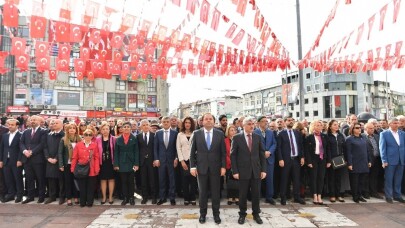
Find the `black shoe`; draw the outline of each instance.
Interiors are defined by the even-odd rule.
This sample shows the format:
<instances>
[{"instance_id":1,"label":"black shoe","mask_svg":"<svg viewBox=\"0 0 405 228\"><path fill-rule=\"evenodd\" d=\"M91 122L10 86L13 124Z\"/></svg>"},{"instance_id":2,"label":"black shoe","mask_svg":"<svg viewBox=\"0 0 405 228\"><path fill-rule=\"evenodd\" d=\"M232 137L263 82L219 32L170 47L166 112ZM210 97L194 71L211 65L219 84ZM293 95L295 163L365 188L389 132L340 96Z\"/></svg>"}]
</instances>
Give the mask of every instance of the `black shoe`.
<instances>
[{"instance_id":1,"label":"black shoe","mask_svg":"<svg viewBox=\"0 0 405 228\"><path fill-rule=\"evenodd\" d=\"M196 205L196 201L191 201L191 205L195 206Z\"/></svg>"},{"instance_id":2,"label":"black shoe","mask_svg":"<svg viewBox=\"0 0 405 228\"><path fill-rule=\"evenodd\" d=\"M245 222L245 216L239 216L238 223L238 224L243 225Z\"/></svg>"},{"instance_id":3,"label":"black shoe","mask_svg":"<svg viewBox=\"0 0 405 228\"><path fill-rule=\"evenodd\" d=\"M167 199L160 199L157 203L157 205L161 205L167 202Z\"/></svg>"},{"instance_id":4,"label":"black shoe","mask_svg":"<svg viewBox=\"0 0 405 228\"><path fill-rule=\"evenodd\" d=\"M22 201L22 197L18 197L15 199L15 203L20 203Z\"/></svg>"},{"instance_id":5,"label":"black shoe","mask_svg":"<svg viewBox=\"0 0 405 228\"><path fill-rule=\"evenodd\" d=\"M400 202L401 203L405 203L405 200L402 198L394 198L394 200Z\"/></svg>"},{"instance_id":6,"label":"black shoe","mask_svg":"<svg viewBox=\"0 0 405 228\"><path fill-rule=\"evenodd\" d=\"M110 201L109 202L110 205L114 204L114 200Z\"/></svg>"},{"instance_id":7,"label":"black shoe","mask_svg":"<svg viewBox=\"0 0 405 228\"><path fill-rule=\"evenodd\" d=\"M34 198L28 198L23 201L22 200L22 204L26 204L34 201Z\"/></svg>"},{"instance_id":8,"label":"black shoe","mask_svg":"<svg viewBox=\"0 0 405 228\"><path fill-rule=\"evenodd\" d=\"M155 198L153 199L152 200L152 204L157 204L157 199Z\"/></svg>"},{"instance_id":9,"label":"black shoe","mask_svg":"<svg viewBox=\"0 0 405 228\"><path fill-rule=\"evenodd\" d=\"M81 209L82 208L86 206L85 204L80 204Z\"/></svg>"},{"instance_id":10,"label":"black shoe","mask_svg":"<svg viewBox=\"0 0 405 228\"><path fill-rule=\"evenodd\" d=\"M392 204L393 202L394 201L390 198L386 198L386 202Z\"/></svg>"},{"instance_id":11,"label":"black shoe","mask_svg":"<svg viewBox=\"0 0 405 228\"><path fill-rule=\"evenodd\" d=\"M129 200L128 199L124 199L121 204L123 206L124 206L129 203Z\"/></svg>"},{"instance_id":12,"label":"black shoe","mask_svg":"<svg viewBox=\"0 0 405 228\"><path fill-rule=\"evenodd\" d=\"M4 203L14 200L14 197L8 196L7 196L3 198L1 202Z\"/></svg>"},{"instance_id":13,"label":"black shoe","mask_svg":"<svg viewBox=\"0 0 405 228\"><path fill-rule=\"evenodd\" d=\"M352 200L356 203L359 203L360 202L359 199L354 199Z\"/></svg>"},{"instance_id":14,"label":"black shoe","mask_svg":"<svg viewBox=\"0 0 405 228\"><path fill-rule=\"evenodd\" d=\"M271 204L272 205L276 205L276 203L271 197L270 199L266 199L265 202Z\"/></svg>"},{"instance_id":15,"label":"black shoe","mask_svg":"<svg viewBox=\"0 0 405 228\"><path fill-rule=\"evenodd\" d=\"M286 199L281 199L281 205L286 205Z\"/></svg>"},{"instance_id":16,"label":"black shoe","mask_svg":"<svg viewBox=\"0 0 405 228\"><path fill-rule=\"evenodd\" d=\"M173 206L176 205L176 201L173 199L174 200L170 200L170 204Z\"/></svg>"},{"instance_id":17,"label":"black shoe","mask_svg":"<svg viewBox=\"0 0 405 228\"><path fill-rule=\"evenodd\" d=\"M56 199L50 198L48 198L45 202L45 204L49 204L55 201L56 201ZM38 199L38 203L41 203L39 201Z\"/></svg>"},{"instance_id":18,"label":"black shoe","mask_svg":"<svg viewBox=\"0 0 405 228\"><path fill-rule=\"evenodd\" d=\"M253 215L253 220L256 221L257 224L263 224L263 222L259 215Z\"/></svg>"},{"instance_id":19,"label":"black shoe","mask_svg":"<svg viewBox=\"0 0 405 228\"><path fill-rule=\"evenodd\" d=\"M235 201L235 205L239 205L239 201Z\"/></svg>"},{"instance_id":20,"label":"black shoe","mask_svg":"<svg viewBox=\"0 0 405 228\"><path fill-rule=\"evenodd\" d=\"M368 199L370 199L370 195L364 195L363 198Z\"/></svg>"},{"instance_id":21,"label":"black shoe","mask_svg":"<svg viewBox=\"0 0 405 228\"><path fill-rule=\"evenodd\" d=\"M184 201L184 205L187 206L190 204L190 201Z\"/></svg>"},{"instance_id":22,"label":"black shoe","mask_svg":"<svg viewBox=\"0 0 405 228\"><path fill-rule=\"evenodd\" d=\"M87 204L87 207L92 207L94 205L92 204Z\"/></svg>"},{"instance_id":23,"label":"black shoe","mask_svg":"<svg viewBox=\"0 0 405 228\"><path fill-rule=\"evenodd\" d=\"M204 215L200 215L199 219L199 223L202 224L204 224L206 221L206 216Z\"/></svg>"},{"instance_id":24,"label":"black shoe","mask_svg":"<svg viewBox=\"0 0 405 228\"><path fill-rule=\"evenodd\" d=\"M358 200L362 202L366 202L368 201L363 198L364 197L359 197L359 199Z\"/></svg>"},{"instance_id":25,"label":"black shoe","mask_svg":"<svg viewBox=\"0 0 405 228\"><path fill-rule=\"evenodd\" d=\"M220 224L221 223L221 219L220 219L219 215L214 215L214 221L216 224Z\"/></svg>"},{"instance_id":26,"label":"black shoe","mask_svg":"<svg viewBox=\"0 0 405 228\"><path fill-rule=\"evenodd\" d=\"M58 204L61 205L65 203L65 199L64 198L60 198Z\"/></svg>"},{"instance_id":27,"label":"black shoe","mask_svg":"<svg viewBox=\"0 0 405 228\"><path fill-rule=\"evenodd\" d=\"M146 199L142 199L141 204L146 204L147 203L147 199L145 198Z\"/></svg>"},{"instance_id":28,"label":"black shoe","mask_svg":"<svg viewBox=\"0 0 405 228\"><path fill-rule=\"evenodd\" d=\"M297 198L299 199L294 199L294 202L297 203L304 205L307 203L301 198Z\"/></svg>"},{"instance_id":29,"label":"black shoe","mask_svg":"<svg viewBox=\"0 0 405 228\"><path fill-rule=\"evenodd\" d=\"M135 205L135 201L134 198L130 198L129 202L131 206L132 204L132 206Z\"/></svg>"},{"instance_id":30,"label":"black shoe","mask_svg":"<svg viewBox=\"0 0 405 228\"><path fill-rule=\"evenodd\" d=\"M107 201L101 201L101 205L104 205L106 202Z\"/></svg>"},{"instance_id":31,"label":"black shoe","mask_svg":"<svg viewBox=\"0 0 405 228\"><path fill-rule=\"evenodd\" d=\"M231 201L227 201L227 205L232 205L234 203Z\"/></svg>"},{"instance_id":32,"label":"black shoe","mask_svg":"<svg viewBox=\"0 0 405 228\"><path fill-rule=\"evenodd\" d=\"M372 194L371 196L378 199L383 199L383 197L378 194L377 192L376 194Z\"/></svg>"},{"instance_id":33,"label":"black shoe","mask_svg":"<svg viewBox=\"0 0 405 228\"><path fill-rule=\"evenodd\" d=\"M43 198L39 198L37 202L38 204L43 203L44 203L45 199Z\"/></svg>"}]
</instances>

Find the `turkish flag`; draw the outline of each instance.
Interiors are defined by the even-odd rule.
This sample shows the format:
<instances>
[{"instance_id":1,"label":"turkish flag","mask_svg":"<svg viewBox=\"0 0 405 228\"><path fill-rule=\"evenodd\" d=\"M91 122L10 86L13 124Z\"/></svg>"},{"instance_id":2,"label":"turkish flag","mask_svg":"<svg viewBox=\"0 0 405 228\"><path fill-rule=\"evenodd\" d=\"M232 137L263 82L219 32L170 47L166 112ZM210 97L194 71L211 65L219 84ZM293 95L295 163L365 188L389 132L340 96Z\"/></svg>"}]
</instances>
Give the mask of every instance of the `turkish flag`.
<instances>
[{"instance_id":1,"label":"turkish flag","mask_svg":"<svg viewBox=\"0 0 405 228\"><path fill-rule=\"evenodd\" d=\"M126 73L127 75L130 71L130 63L125 61L122 61L121 68L121 74Z\"/></svg>"},{"instance_id":2,"label":"turkish flag","mask_svg":"<svg viewBox=\"0 0 405 228\"><path fill-rule=\"evenodd\" d=\"M374 62L372 70L375 71L381 70L380 69L384 61L382 58L376 58Z\"/></svg>"},{"instance_id":3,"label":"turkish flag","mask_svg":"<svg viewBox=\"0 0 405 228\"><path fill-rule=\"evenodd\" d=\"M383 64L383 68L385 71L389 71L392 70L393 65L395 60L395 57L391 56L387 56L389 57L386 57Z\"/></svg>"},{"instance_id":4,"label":"turkish flag","mask_svg":"<svg viewBox=\"0 0 405 228\"><path fill-rule=\"evenodd\" d=\"M237 12L241 14L243 16L245 15L247 4L247 0L239 0L237 7Z\"/></svg>"},{"instance_id":5,"label":"turkish flag","mask_svg":"<svg viewBox=\"0 0 405 228\"><path fill-rule=\"evenodd\" d=\"M167 31L167 27L163 26L159 26L159 29L157 35L158 35L158 39L159 41L163 41L165 40Z\"/></svg>"},{"instance_id":6,"label":"turkish flag","mask_svg":"<svg viewBox=\"0 0 405 228\"><path fill-rule=\"evenodd\" d=\"M45 33L47 21L47 19L43 17L31 15L30 30L30 34L31 38L43 38L45 37Z\"/></svg>"},{"instance_id":7,"label":"turkish flag","mask_svg":"<svg viewBox=\"0 0 405 228\"><path fill-rule=\"evenodd\" d=\"M57 58L57 66L56 66L58 71L68 72L70 71L69 66L69 59L70 58L66 59Z\"/></svg>"},{"instance_id":8,"label":"turkish flag","mask_svg":"<svg viewBox=\"0 0 405 228\"><path fill-rule=\"evenodd\" d=\"M219 30L218 29L220 18L221 17L221 13L215 8L215 10L213 14L211 24L211 28L215 31Z\"/></svg>"},{"instance_id":9,"label":"turkish flag","mask_svg":"<svg viewBox=\"0 0 405 228\"><path fill-rule=\"evenodd\" d=\"M334 98L335 105L336 107L340 107L341 105L341 99L340 95L335 95Z\"/></svg>"},{"instance_id":10,"label":"turkish flag","mask_svg":"<svg viewBox=\"0 0 405 228\"><path fill-rule=\"evenodd\" d=\"M137 53L132 53L130 54L131 66L135 67L136 66L137 66L139 59L139 54Z\"/></svg>"},{"instance_id":11,"label":"turkish flag","mask_svg":"<svg viewBox=\"0 0 405 228\"><path fill-rule=\"evenodd\" d=\"M386 45L385 49L386 47L386 53L385 57L386 59L389 55L390 57L391 47L393 45L389 44L387 45Z\"/></svg>"},{"instance_id":12,"label":"turkish flag","mask_svg":"<svg viewBox=\"0 0 405 228\"><path fill-rule=\"evenodd\" d=\"M35 46L35 55L37 58L40 57L44 57L48 55L49 51L49 44L48 42L40 41L36 41Z\"/></svg>"},{"instance_id":13,"label":"turkish flag","mask_svg":"<svg viewBox=\"0 0 405 228\"><path fill-rule=\"evenodd\" d=\"M5 58L9 55L9 53L4 51L0 51L0 68L4 68L4 62Z\"/></svg>"},{"instance_id":14,"label":"turkish flag","mask_svg":"<svg viewBox=\"0 0 405 228\"><path fill-rule=\"evenodd\" d=\"M86 68L86 60L78 58L79 59L74 59L74 71L77 72L85 72Z\"/></svg>"},{"instance_id":15,"label":"turkish flag","mask_svg":"<svg viewBox=\"0 0 405 228\"><path fill-rule=\"evenodd\" d=\"M110 32L112 24L112 22L107 20L108 21L103 21L102 28L101 26L101 31L104 35L108 36Z\"/></svg>"},{"instance_id":16,"label":"turkish flag","mask_svg":"<svg viewBox=\"0 0 405 228\"><path fill-rule=\"evenodd\" d=\"M189 34L184 34L183 37L183 39L181 43L181 48L184 50L188 50L190 49L190 45L191 35Z\"/></svg>"},{"instance_id":17,"label":"turkish flag","mask_svg":"<svg viewBox=\"0 0 405 228\"><path fill-rule=\"evenodd\" d=\"M351 4L351 0L345 0L345 4Z\"/></svg>"},{"instance_id":18,"label":"turkish flag","mask_svg":"<svg viewBox=\"0 0 405 228\"><path fill-rule=\"evenodd\" d=\"M90 24L95 25L96 21L97 23L97 18L99 14L100 3L94 1L88 0L87 3L85 10L85 15L88 16L87 20L88 20L86 24Z\"/></svg>"},{"instance_id":19,"label":"turkish flag","mask_svg":"<svg viewBox=\"0 0 405 228\"><path fill-rule=\"evenodd\" d=\"M18 17L19 19L18 8L14 4L6 2L3 6L3 26L12 27L18 27Z\"/></svg>"},{"instance_id":20,"label":"turkish flag","mask_svg":"<svg viewBox=\"0 0 405 228\"><path fill-rule=\"evenodd\" d=\"M237 26L234 22L228 30L226 34L225 35L226 38L231 38L236 30Z\"/></svg>"},{"instance_id":21,"label":"turkish flag","mask_svg":"<svg viewBox=\"0 0 405 228\"><path fill-rule=\"evenodd\" d=\"M15 58L16 66L18 69L19 67L21 71L25 71L28 70L29 56L26 54L22 54L20 55L16 55Z\"/></svg>"},{"instance_id":22,"label":"turkish flag","mask_svg":"<svg viewBox=\"0 0 405 228\"><path fill-rule=\"evenodd\" d=\"M66 22L55 21L55 32L56 42L70 42L70 24Z\"/></svg>"},{"instance_id":23,"label":"turkish flag","mask_svg":"<svg viewBox=\"0 0 405 228\"><path fill-rule=\"evenodd\" d=\"M84 72L75 72L77 79L78 80L83 80L84 76Z\"/></svg>"},{"instance_id":24,"label":"turkish flag","mask_svg":"<svg viewBox=\"0 0 405 228\"><path fill-rule=\"evenodd\" d=\"M201 39L196 36L195 35L193 49L192 51L194 55L197 55L198 53Z\"/></svg>"},{"instance_id":25,"label":"turkish flag","mask_svg":"<svg viewBox=\"0 0 405 228\"><path fill-rule=\"evenodd\" d=\"M90 34L89 41L95 44L96 44L100 43L101 39L101 31L97 29L93 29Z\"/></svg>"},{"instance_id":26,"label":"turkish flag","mask_svg":"<svg viewBox=\"0 0 405 228\"><path fill-rule=\"evenodd\" d=\"M107 74L116 74L116 72L114 72L114 64L116 64L112 61L111 60L107 60L106 63L106 70ZM121 70L117 71L120 72L120 71Z\"/></svg>"},{"instance_id":27,"label":"turkish flag","mask_svg":"<svg viewBox=\"0 0 405 228\"><path fill-rule=\"evenodd\" d=\"M232 41L234 44L238 46L243 38L245 34L245 32L242 28L237 35L236 35Z\"/></svg>"},{"instance_id":28,"label":"turkish flag","mask_svg":"<svg viewBox=\"0 0 405 228\"><path fill-rule=\"evenodd\" d=\"M368 22L369 28L367 40L369 40L371 31L375 20L375 14L369 18Z\"/></svg>"},{"instance_id":29,"label":"turkish flag","mask_svg":"<svg viewBox=\"0 0 405 228\"><path fill-rule=\"evenodd\" d=\"M394 9L393 18L393 22L394 24L397 20L399 12L401 0L395 0L393 1L394 3Z\"/></svg>"},{"instance_id":30,"label":"turkish flag","mask_svg":"<svg viewBox=\"0 0 405 228\"><path fill-rule=\"evenodd\" d=\"M260 14L260 9L256 9L254 21L254 26L255 28L259 28L260 26L260 18L261 12Z\"/></svg>"},{"instance_id":31,"label":"turkish flag","mask_svg":"<svg viewBox=\"0 0 405 228\"><path fill-rule=\"evenodd\" d=\"M90 57L90 48L86 47L82 47L84 46L80 47L80 58L84 60L88 60Z\"/></svg>"},{"instance_id":32,"label":"turkish flag","mask_svg":"<svg viewBox=\"0 0 405 228\"><path fill-rule=\"evenodd\" d=\"M60 11L59 15L60 19L65 19L69 21L71 20L71 11L69 9L61 8Z\"/></svg>"},{"instance_id":33,"label":"turkish flag","mask_svg":"<svg viewBox=\"0 0 405 228\"><path fill-rule=\"evenodd\" d=\"M128 14L124 14L126 15L122 18L122 22L120 28L120 30L119 31L123 33L129 32L129 34L132 30L134 25L135 25L136 17L134 15Z\"/></svg>"},{"instance_id":34,"label":"turkish flag","mask_svg":"<svg viewBox=\"0 0 405 228\"><path fill-rule=\"evenodd\" d=\"M200 11L200 21L206 24L207 24L208 20L208 16L210 7L210 3L206 0L203 0L203 1Z\"/></svg>"},{"instance_id":35,"label":"turkish flag","mask_svg":"<svg viewBox=\"0 0 405 228\"><path fill-rule=\"evenodd\" d=\"M143 31L147 34L149 31L152 24L152 22L147 20L143 20L142 24L141 31Z\"/></svg>"},{"instance_id":36,"label":"turkish flag","mask_svg":"<svg viewBox=\"0 0 405 228\"><path fill-rule=\"evenodd\" d=\"M59 44L59 47L58 58L63 59L68 59L70 58L71 46L68 44Z\"/></svg>"},{"instance_id":37,"label":"turkish flag","mask_svg":"<svg viewBox=\"0 0 405 228\"><path fill-rule=\"evenodd\" d=\"M101 60L105 60L107 59L108 51L105 49L100 49L98 52L98 58Z\"/></svg>"},{"instance_id":38,"label":"turkish flag","mask_svg":"<svg viewBox=\"0 0 405 228\"><path fill-rule=\"evenodd\" d=\"M379 29L381 32L384 28L384 20L385 18L388 5L387 3L386 5L381 8L380 13L380 24Z\"/></svg>"},{"instance_id":39,"label":"turkish flag","mask_svg":"<svg viewBox=\"0 0 405 228\"><path fill-rule=\"evenodd\" d=\"M88 80L93 81L94 81L95 77L95 76L94 72L90 71L87 71L87 74Z\"/></svg>"},{"instance_id":40,"label":"turkish flag","mask_svg":"<svg viewBox=\"0 0 405 228\"><path fill-rule=\"evenodd\" d=\"M123 80L124 81L128 79L128 72L125 72L123 70L120 76L120 80Z\"/></svg>"},{"instance_id":41,"label":"turkish flag","mask_svg":"<svg viewBox=\"0 0 405 228\"><path fill-rule=\"evenodd\" d=\"M395 54L395 57L399 57L400 55L401 50L403 41L400 41L396 42L395 52L394 56Z\"/></svg>"},{"instance_id":42,"label":"turkish flag","mask_svg":"<svg viewBox=\"0 0 405 228\"><path fill-rule=\"evenodd\" d=\"M45 70L49 70L50 68L50 57L48 56L44 56L42 57L37 57L36 60L36 67L38 72L44 72Z\"/></svg>"},{"instance_id":43,"label":"turkish flag","mask_svg":"<svg viewBox=\"0 0 405 228\"><path fill-rule=\"evenodd\" d=\"M81 42L83 37L82 36L82 29L80 25L70 24L70 42Z\"/></svg>"},{"instance_id":44,"label":"turkish flag","mask_svg":"<svg viewBox=\"0 0 405 228\"><path fill-rule=\"evenodd\" d=\"M124 35L124 34L116 32L115 31L112 35L112 37L110 41L110 44L112 48L120 49L123 43Z\"/></svg>"},{"instance_id":45,"label":"turkish flag","mask_svg":"<svg viewBox=\"0 0 405 228\"><path fill-rule=\"evenodd\" d=\"M358 31L358 33L356 41L356 45L358 45L361 39L364 29L364 22L363 24L359 26Z\"/></svg>"},{"instance_id":46,"label":"turkish flag","mask_svg":"<svg viewBox=\"0 0 405 228\"><path fill-rule=\"evenodd\" d=\"M93 74L95 75L99 75L103 73L104 69L104 61L100 60L91 60L91 72L95 73Z\"/></svg>"},{"instance_id":47,"label":"turkish flag","mask_svg":"<svg viewBox=\"0 0 405 228\"><path fill-rule=\"evenodd\" d=\"M25 54L26 44L26 40L23 38L18 37L14 37L12 38L11 55L19 56Z\"/></svg>"},{"instance_id":48,"label":"turkish flag","mask_svg":"<svg viewBox=\"0 0 405 228\"><path fill-rule=\"evenodd\" d=\"M381 47L377 47L379 48L376 48L376 55L377 53L376 57L379 58L380 58Z\"/></svg>"},{"instance_id":49,"label":"turkish flag","mask_svg":"<svg viewBox=\"0 0 405 228\"><path fill-rule=\"evenodd\" d=\"M49 79L52 80L56 80L57 78L57 74L58 74L56 70L48 70Z\"/></svg>"},{"instance_id":50,"label":"turkish flag","mask_svg":"<svg viewBox=\"0 0 405 228\"><path fill-rule=\"evenodd\" d=\"M367 62L371 63L374 59L373 56L373 50L372 49L368 51L368 55Z\"/></svg>"},{"instance_id":51,"label":"turkish flag","mask_svg":"<svg viewBox=\"0 0 405 228\"><path fill-rule=\"evenodd\" d=\"M397 58L397 63L396 68L401 69L404 67L405 63L405 55L401 55L401 56Z\"/></svg>"},{"instance_id":52,"label":"turkish flag","mask_svg":"<svg viewBox=\"0 0 405 228\"><path fill-rule=\"evenodd\" d=\"M158 72L158 68L156 63L152 63L150 67L149 73L150 73L153 79L157 78Z\"/></svg>"},{"instance_id":53,"label":"turkish flag","mask_svg":"<svg viewBox=\"0 0 405 228\"><path fill-rule=\"evenodd\" d=\"M198 4L197 0L187 0L187 3L186 10L190 11L194 16L195 13L196 3Z\"/></svg>"}]
</instances>

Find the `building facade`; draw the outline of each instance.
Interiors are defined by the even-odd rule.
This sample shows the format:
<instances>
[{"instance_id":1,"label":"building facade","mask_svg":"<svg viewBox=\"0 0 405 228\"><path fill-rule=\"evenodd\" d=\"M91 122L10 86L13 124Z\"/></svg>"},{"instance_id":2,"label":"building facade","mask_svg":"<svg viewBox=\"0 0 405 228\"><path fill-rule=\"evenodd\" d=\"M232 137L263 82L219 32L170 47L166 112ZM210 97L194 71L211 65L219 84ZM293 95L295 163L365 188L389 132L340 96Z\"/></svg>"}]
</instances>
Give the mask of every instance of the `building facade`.
<instances>
[{"instance_id":1,"label":"building facade","mask_svg":"<svg viewBox=\"0 0 405 228\"><path fill-rule=\"evenodd\" d=\"M278 115L282 115L286 112L282 104L282 89L281 84L276 84L278 85L273 85L259 88L245 93L243 95L243 114L246 116L259 116L264 115L269 116Z\"/></svg>"}]
</instances>

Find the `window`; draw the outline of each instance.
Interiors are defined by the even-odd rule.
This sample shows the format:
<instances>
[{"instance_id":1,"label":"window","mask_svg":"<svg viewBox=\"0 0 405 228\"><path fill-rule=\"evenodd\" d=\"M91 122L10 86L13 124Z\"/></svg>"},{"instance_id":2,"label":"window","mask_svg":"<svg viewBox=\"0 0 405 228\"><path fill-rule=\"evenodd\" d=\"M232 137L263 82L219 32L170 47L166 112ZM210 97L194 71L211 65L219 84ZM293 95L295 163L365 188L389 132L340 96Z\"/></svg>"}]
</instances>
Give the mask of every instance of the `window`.
<instances>
[{"instance_id":1,"label":"window","mask_svg":"<svg viewBox=\"0 0 405 228\"><path fill-rule=\"evenodd\" d=\"M128 81L128 91L135 92L137 92L137 82Z\"/></svg>"},{"instance_id":2,"label":"window","mask_svg":"<svg viewBox=\"0 0 405 228\"><path fill-rule=\"evenodd\" d=\"M293 112L294 108L294 104L288 104L290 105L290 108Z\"/></svg>"},{"instance_id":3,"label":"window","mask_svg":"<svg viewBox=\"0 0 405 228\"><path fill-rule=\"evenodd\" d=\"M306 74L306 79L310 79L311 78L311 74L309 73Z\"/></svg>"},{"instance_id":4,"label":"window","mask_svg":"<svg viewBox=\"0 0 405 228\"><path fill-rule=\"evenodd\" d=\"M317 91L321 90L320 89L320 84L318 83L319 84L315 84L314 90Z\"/></svg>"},{"instance_id":5,"label":"window","mask_svg":"<svg viewBox=\"0 0 405 228\"><path fill-rule=\"evenodd\" d=\"M148 84L148 88L147 86L148 90L146 91L151 92L156 92L157 90L156 83L157 85L157 79L148 79L147 84Z\"/></svg>"},{"instance_id":6,"label":"window","mask_svg":"<svg viewBox=\"0 0 405 228\"><path fill-rule=\"evenodd\" d=\"M317 71L315 71L315 77L319 77L320 75L321 74Z\"/></svg>"},{"instance_id":7,"label":"window","mask_svg":"<svg viewBox=\"0 0 405 228\"><path fill-rule=\"evenodd\" d=\"M313 98L313 103L318 103L318 98L314 97L316 98Z\"/></svg>"},{"instance_id":8,"label":"window","mask_svg":"<svg viewBox=\"0 0 405 228\"><path fill-rule=\"evenodd\" d=\"M306 91L309 92L311 92L311 85L307 85L306 87Z\"/></svg>"},{"instance_id":9,"label":"window","mask_svg":"<svg viewBox=\"0 0 405 228\"><path fill-rule=\"evenodd\" d=\"M69 75L69 86L72 87L78 87L80 86L80 82L77 78L77 76L75 72L72 71L68 73Z\"/></svg>"},{"instance_id":10,"label":"window","mask_svg":"<svg viewBox=\"0 0 405 228\"><path fill-rule=\"evenodd\" d=\"M329 90L329 83L325 83L324 86L324 90Z\"/></svg>"},{"instance_id":11,"label":"window","mask_svg":"<svg viewBox=\"0 0 405 228\"><path fill-rule=\"evenodd\" d=\"M251 105L254 105L255 104L254 100L251 100Z\"/></svg>"},{"instance_id":12,"label":"window","mask_svg":"<svg viewBox=\"0 0 405 228\"><path fill-rule=\"evenodd\" d=\"M155 101L157 101L157 97L153 95L148 95L147 103L147 107L155 107L157 106L157 102Z\"/></svg>"},{"instance_id":13,"label":"window","mask_svg":"<svg viewBox=\"0 0 405 228\"><path fill-rule=\"evenodd\" d=\"M318 111L313 111L313 116L318 116Z\"/></svg>"},{"instance_id":14,"label":"window","mask_svg":"<svg viewBox=\"0 0 405 228\"><path fill-rule=\"evenodd\" d=\"M324 72L325 77L326 75L330 75L331 73L331 71L329 70L325 71Z\"/></svg>"},{"instance_id":15,"label":"window","mask_svg":"<svg viewBox=\"0 0 405 228\"><path fill-rule=\"evenodd\" d=\"M93 88L94 86L94 81L90 80L86 77L83 79L83 87L86 88Z\"/></svg>"},{"instance_id":16,"label":"window","mask_svg":"<svg viewBox=\"0 0 405 228\"><path fill-rule=\"evenodd\" d=\"M108 93L107 96L107 107L110 108L125 108L126 106L126 94L112 93Z\"/></svg>"},{"instance_id":17,"label":"window","mask_svg":"<svg viewBox=\"0 0 405 228\"><path fill-rule=\"evenodd\" d=\"M307 111L305 111L305 117L308 117L309 116L309 112Z\"/></svg>"},{"instance_id":18,"label":"window","mask_svg":"<svg viewBox=\"0 0 405 228\"><path fill-rule=\"evenodd\" d=\"M308 99L306 99L308 98L304 99L304 104L308 104Z\"/></svg>"},{"instance_id":19,"label":"window","mask_svg":"<svg viewBox=\"0 0 405 228\"><path fill-rule=\"evenodd\" d=\"M145 108L145 95L143 94L138 94L138 102L137 107L140 108ZM205 106L207 106L206 104Z\"/></svg>"},{"instance_id":20,"label":"window","mask_svg":"<svg viewBox=\"0 0 405 228\"><path fill-rule=\"evenodd\" d=\"M137 94L128 94L128 108L137 108Z\"/></svg>"},{"instance_id":21,"label":"window","mask_svg":"<svg viewBox=\"0 0 405 228\"><path fill-rule=\"evenodd\" d=\"M117 79L116 82L116 90L121 91L125 91L125 81L122 81Z\"/></svg>"},{"instance_id":22,"label":"window","mask_svg":"<svg viewBox=\"0 0 405 228\"><path fill-rule=\"evenodd\" d=\"M297 113L296 111L296 117L298 118L300 116L298 111Z\"/></svg>"}]
</instances>

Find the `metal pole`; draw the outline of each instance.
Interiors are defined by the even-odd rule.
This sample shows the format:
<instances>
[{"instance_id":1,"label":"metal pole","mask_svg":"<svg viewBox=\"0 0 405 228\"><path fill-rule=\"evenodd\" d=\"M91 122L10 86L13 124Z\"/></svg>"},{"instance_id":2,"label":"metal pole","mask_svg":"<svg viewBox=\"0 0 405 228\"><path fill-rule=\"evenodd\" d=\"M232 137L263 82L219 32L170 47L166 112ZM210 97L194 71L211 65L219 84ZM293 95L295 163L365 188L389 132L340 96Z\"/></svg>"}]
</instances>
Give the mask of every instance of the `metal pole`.
<instances>
[{"instance_id":1,"label":"metal pole","mask_svg":"<svg viewBox=\"0 0 405 228\"><path fill-rule=\"evenodd\" d=\"M386 76L385 74L386 78L385 84L386 90L386 119L387 121L389 117L388 114L389 109L388 94L388 85L387 74L387 70L386 72Z\"/></svg>"},{"instance_id":2,"label":"metal pole","mask_svg":"<svg viewBox=\"0 0 405 228\"><path fill-rule=\"evenodd\" d=\"M303 120L304 118L304 87L303 74L303 70L301 69L299 69L299 92L300 116L300 120ZM300 5L299 0L296 0L296 4L297 24L297 28L298 48L298 60L301 60L302 58L302 50L301 33L300 14Z\"/></svg>"}]
</instances>

